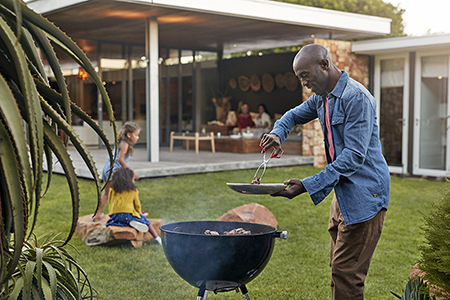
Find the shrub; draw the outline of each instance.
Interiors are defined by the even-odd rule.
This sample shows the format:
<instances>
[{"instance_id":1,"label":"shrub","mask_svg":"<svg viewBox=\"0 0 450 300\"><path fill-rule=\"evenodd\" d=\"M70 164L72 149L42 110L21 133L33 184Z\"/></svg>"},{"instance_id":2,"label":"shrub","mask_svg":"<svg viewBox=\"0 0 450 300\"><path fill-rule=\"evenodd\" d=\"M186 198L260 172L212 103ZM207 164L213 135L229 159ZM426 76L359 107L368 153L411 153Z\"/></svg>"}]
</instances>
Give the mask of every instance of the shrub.
<instances>
[{"instance_id":1,"label":"shrub","mask_svg":"<svg viewBox=\"0 0 450 300\"><path fill-rule=\"evenodd\" d=\"M420 247L422 258L422 262L420 265L420 269L425 272L424 279L428 280L430 284L434 285L442 289L435 294L442 296L446 299L450 299L450 187L447 187L447 191L443 191L442 199L432 205L432 211L424 217L425 222L424 223L423 229L426 242L424 246Z\"/></svg>"}]
</instances>

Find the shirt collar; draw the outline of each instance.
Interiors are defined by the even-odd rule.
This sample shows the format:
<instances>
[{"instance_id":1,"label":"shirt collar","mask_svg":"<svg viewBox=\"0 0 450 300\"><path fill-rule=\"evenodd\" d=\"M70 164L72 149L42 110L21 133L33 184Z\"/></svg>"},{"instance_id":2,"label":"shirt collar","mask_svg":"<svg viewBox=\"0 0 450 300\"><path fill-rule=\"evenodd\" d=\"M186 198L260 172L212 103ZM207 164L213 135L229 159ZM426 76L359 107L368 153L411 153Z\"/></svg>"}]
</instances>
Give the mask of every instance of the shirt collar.
<instances>
[{"instance_id":1,"label":"shirt collar","mask_svg":"<svg viewBox=\"0 0 450 300\"><path fill-rule=\"evenodd\" d=\"M349 76L347 72L343 70L341 72L342 74L339 79L334 88L330 94L337 98L339 98L342 94L345 87L349 78Z\"/></svg>"}]
</instances>

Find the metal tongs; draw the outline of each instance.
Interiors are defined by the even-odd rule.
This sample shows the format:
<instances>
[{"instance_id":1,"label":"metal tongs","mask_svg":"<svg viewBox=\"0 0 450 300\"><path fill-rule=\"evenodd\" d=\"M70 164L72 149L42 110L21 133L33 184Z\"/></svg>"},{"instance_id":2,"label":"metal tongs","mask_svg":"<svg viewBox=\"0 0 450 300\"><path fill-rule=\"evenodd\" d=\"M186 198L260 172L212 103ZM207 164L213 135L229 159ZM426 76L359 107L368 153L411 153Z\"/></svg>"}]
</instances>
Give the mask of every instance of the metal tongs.
<instances>
[{"instance_id":1,"label":"metal tongs","mask_svg":"<svg viewBox=\"0 0 450 300\"><path fill-rule=\"evenodd\" d=\"M262 171L263 170L261 175L259 178L259 182L261 182L263 176L264 176L266 169L267 163L273 158L280 158L282 155L284 151L281 149L281 151L278 156L275 156L274 154L275 150L274 149L270 157L266 160L266 158L267 150L264 149L261 144L263 142L261 141L259 146L262 150L261 153L263 153L263 161L257 169L253 178L253 181L256 177L257 178L258 173L262 167Z\"/></svg>"}]
</instances>

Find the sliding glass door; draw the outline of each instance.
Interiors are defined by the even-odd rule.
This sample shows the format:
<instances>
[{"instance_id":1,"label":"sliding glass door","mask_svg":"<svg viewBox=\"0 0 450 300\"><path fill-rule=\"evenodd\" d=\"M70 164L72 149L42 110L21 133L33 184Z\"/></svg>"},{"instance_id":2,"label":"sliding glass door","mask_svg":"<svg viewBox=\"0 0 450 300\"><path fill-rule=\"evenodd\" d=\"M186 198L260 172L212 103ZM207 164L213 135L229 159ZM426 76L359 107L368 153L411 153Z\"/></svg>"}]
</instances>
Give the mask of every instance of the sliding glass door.
<instances>
[{"instance_id":1,"label":"sliding glass door","mask_svg":"<svg viewBox=\"0 0 450 300\"><path fill-rule=\"evenodd\" d=\"M449 95L448 91L449 79L449 53L437 53L433 54L425 53L417 53L416 60L415 95L414 138L414 160L413 173L419 175L444 176L448 176L450 168L449 163L449 125L448 116L450 115L449 108Z\"/></svg>"},{"instance_id":2,"label":"sliding glass door","mask_svg":"<svg viewBox=\"0 0 450 300\"><path fill-rule=\"evenodd\" d=\"M408 115L409 107L408 103L409 93L409 56L407 55L387 56L378 56L375 61L375 96L377 100L380 136L383 152L389 167L391 173L397 173L401 174L406 173L407 167L407 157L408 151L407 147L408 129Z\"/></svg>"}]
</instances>

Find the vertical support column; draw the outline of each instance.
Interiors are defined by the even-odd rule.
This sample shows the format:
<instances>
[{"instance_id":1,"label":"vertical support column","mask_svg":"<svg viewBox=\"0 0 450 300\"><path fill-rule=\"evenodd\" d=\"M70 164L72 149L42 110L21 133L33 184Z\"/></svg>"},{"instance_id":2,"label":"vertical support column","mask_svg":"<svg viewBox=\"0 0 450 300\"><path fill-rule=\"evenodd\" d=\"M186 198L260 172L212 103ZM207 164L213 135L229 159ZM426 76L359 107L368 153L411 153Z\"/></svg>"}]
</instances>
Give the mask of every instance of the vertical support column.
<instances>
[{"instance_id":1,"label":"vertical support column","mask_svg":"<svg viewBox=\"0 0 450 300\"><path fill-rule=\"evenodd\" d=\"M192 64L192 127L194 132L198 132L199 128L197 128L197 122L196 118L197 114L196 110L197 94L197 87L196 83L197 69L196 56L196 52L194 49L192 52L193 63Z\"/></svg>"},{"instance_id":2,"label":"vertical support column","mask_svg":"<svg viewBox=\"0 0 450 300\"><path fill-rule=\"evenodd\" d=\"M98 124L101 129L103 129L103 100L99 89L97 89L97 104ZM102 53L102 46L101 42L97 42L97 66L98 70L97 71L100 78L101 81L102 79L102 69L101 65ZM98 145L100 149L104 148L105 147L100 137L98 139Z\"/></svg>"},{"instance_id":3,"label":"vertical support column","mask_svg":"<svg viewBox=\"0 0 450 300\"><path fill-rule=\"evenodd\" d=\"M162 125L163 115L162 106L166 103L163 103L162 98L162 67L163 69L162 61L162 57L161 59L160 54L158 51L158 100L159 106L158 104L159 110L158 120L159 128L159 135L158 133L159 141L159 146L163 145L162 144L163 138ZM158 44L158 48L159 50L159 46Z\"/></svg>"},{"instance_id":4,"label":"vertical support column","mask_svg":"<svg viewBox=\"0 0 450 300\"><path fill-rule=\"evenodd\" d=\"M127 85L126 87L127 81L127 70L125 66L124 67L121 72L121 119L122 123L125 123L127 115ZM127 60L127 49L126 45L122 45L122 57Z\"/></svg>"},{"instance_id":5,"label":"vertical support column","mask_svg":"<svg viewBox=\"0 0 450 300\"><path fill-rule=\"evenodd\" d=\"M128 49L128 121L132 121L133 119L134 98L133 81L133 77L132 56L132 46L129 46Z\"/></svg>"},{"instance_id":6,"label":"vertical support column","mask_svg":"<svg viewBox=\"0 0 450 300\"><path fill-rule=\"evenodd\" d=\"M218 84L219 91L224 91L226 90L226 86L224 77L223 72L223 49L222 49L217 52L217 67L219 82L219 86Z\"/></svg>"},{"instance_id":7,"label":"vertical support column","mask_svg":"<svg viewBox=\"0 0 450 300\"><path fill-rule=\"evenodd\" d=\"M166 130L165 134L166 138L166 142L169 142L171 129L171 119L170 121L171 115L171 105L170 84L170 79L169 68L166 64L164 70L165 68L166 84L165 82L166 88L166 92L165 90L166 98ZM166 59L170 58L170 50L168 47L166 50Z\"/></svg>"},{"instance_id":8,"label":"vertical support column","mask_svg":"<svg viewBox=\"0 0 450 300\"><path fill-rule=\"evenodd\" d=\"M179 49L178 54L178 90L178 132L182 132L182 123L183 105L183 101L182 82L182 65L181 63L182 51L183 50Z\"/></svg>"},{"instance_id":9,"label":"vertical support column","mask_svg":"<svg viewBox=\"0 0 450 300\"><path fill-rule=\"evenodd\" d=\"M158 34L158 25L156 17L151 17L146 20L146 39L145 48L146 56L148 59L148 63L146 69L146 116L147 138L147 149L148 161L155 162L159 162L159 68L158 59L159 55Z\"/></svg>"}]
</instances>

